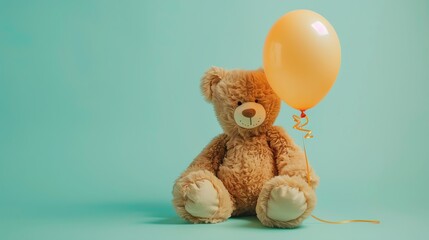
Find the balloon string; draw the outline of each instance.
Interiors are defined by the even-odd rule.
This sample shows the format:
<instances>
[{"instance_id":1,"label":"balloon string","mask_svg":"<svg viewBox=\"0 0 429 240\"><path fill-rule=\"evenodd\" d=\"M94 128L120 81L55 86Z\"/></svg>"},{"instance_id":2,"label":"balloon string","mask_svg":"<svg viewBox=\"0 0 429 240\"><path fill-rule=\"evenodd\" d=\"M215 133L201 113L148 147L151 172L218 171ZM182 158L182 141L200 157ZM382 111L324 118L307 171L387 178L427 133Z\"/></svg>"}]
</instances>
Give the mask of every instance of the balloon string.
<instances>
[{"instance_id":1,"label":"balloon string","mask_svg":"<svg viewBox=\"0 0 429 240\"><path fill-rule=\"evenodd\" d=\"M304 153L306 162L306 169L307 181L311 186L311 178L310 173L309 164L306 151L305 143L305 139L312 138L313 138L312 131L307 129L302 128L307 125L309 121L308 116L305 115L303 111L301 115L302 116L304 117L306 121L305 122L301 124L301 119L299 116L295 115L293 115L293 120L297 123L292 127L295 129L301 131L306 132L306 134L303 138Z\"/></svg>"},{"instance_id":2,"label":"balloon string","mask_svg":"<svg viewBox=\"0 0 429 240\"><path fill-rule=\"evenodd\" d=\"M332 221L324 220L315 216L316 215L311 215L313 218L321 222L331 224L343 224L357 222L362 222L375 224L379 224L381 222L378 220L350 220Z\"/></svg>"},{"instance_id":3,"label":"balloon string","mask_svg":"<svg viewBox=\"0 0 429 240\"><path fill-rule=\"evenodd\" d=\"M309 163L306 151L305 140L305 138L303 138L304 153L306 162L306 172L308 185L309 183L311 186L311 178L310 174Z\"/></svg>"},{"instance_id":4,"label":"balloon string","mask_svg":"<svg viewBox=\"0 0 429 240\"><path fill-rule=\"evenodd\" d=\"M303 127L304 127L309 123L309 119L307 115L302 110L301 112L301 116L293 115L293 119L296 123L293 127L294 129L305 132L306 133L303 137L303 142L304 152L306 163L306 169L307 181L310 186L311 184L311 178L310 173L309 162L307 156L306 148L305 143L305 139L313 138L312 131L308 129L304 129ZM314 215L311 215L313 218L321 222L331 224L343 224L357 222L363 222L375 224L379 224L381 222L378 220L350 220L332 221L326 220L319 218ZM305 123L301 123L301 119L305 119Z\"/></svg>"}]
</instances>

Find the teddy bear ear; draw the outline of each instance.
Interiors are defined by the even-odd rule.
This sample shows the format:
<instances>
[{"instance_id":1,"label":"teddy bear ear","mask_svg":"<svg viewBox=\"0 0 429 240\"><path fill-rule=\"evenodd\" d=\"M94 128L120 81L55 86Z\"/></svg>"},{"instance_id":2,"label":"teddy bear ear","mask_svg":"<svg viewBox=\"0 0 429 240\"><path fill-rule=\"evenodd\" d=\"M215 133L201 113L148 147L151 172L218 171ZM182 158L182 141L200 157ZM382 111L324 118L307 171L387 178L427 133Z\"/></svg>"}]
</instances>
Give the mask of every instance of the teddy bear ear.
<instances>
[{"instance_id":1,"label":"teddy bear ear","mask_svg":"<svg viewBox=\"0 0 429 240\"><path fill-rule=\"evenodd\" d=\"M213 66L205 72L205 73L201 80L201 87L202 93L207 101L211 102L213 97L213 87L222 80L222 79L225 75L226 71L222 68Z\"/></svg>"}]
</instances>

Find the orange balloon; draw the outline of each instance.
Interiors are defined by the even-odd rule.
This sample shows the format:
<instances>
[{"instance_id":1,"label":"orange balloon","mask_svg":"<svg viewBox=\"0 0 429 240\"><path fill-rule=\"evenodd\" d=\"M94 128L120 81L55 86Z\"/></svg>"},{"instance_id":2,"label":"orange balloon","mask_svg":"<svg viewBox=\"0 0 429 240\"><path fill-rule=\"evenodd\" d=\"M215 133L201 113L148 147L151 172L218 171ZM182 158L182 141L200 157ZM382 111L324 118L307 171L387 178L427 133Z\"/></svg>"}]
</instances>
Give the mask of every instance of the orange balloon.
<instances>
[{"instance_id":1,"label":"orange balloon","mask_svg":"<svg viewBox=\"0 0 429 240\"><path fill-rule=\"evenodd\" d=\"M322 16L312 11L306 10L298 10L287 13L276 22L268 33L264 47L263 56L263 63L265 72L270 85L280 98L293 108L304 111L316 105L328 92L334 83L340 68L341 56L341 52L340 43L337 34L331 24Z\"/></svg>"}]
</instances>

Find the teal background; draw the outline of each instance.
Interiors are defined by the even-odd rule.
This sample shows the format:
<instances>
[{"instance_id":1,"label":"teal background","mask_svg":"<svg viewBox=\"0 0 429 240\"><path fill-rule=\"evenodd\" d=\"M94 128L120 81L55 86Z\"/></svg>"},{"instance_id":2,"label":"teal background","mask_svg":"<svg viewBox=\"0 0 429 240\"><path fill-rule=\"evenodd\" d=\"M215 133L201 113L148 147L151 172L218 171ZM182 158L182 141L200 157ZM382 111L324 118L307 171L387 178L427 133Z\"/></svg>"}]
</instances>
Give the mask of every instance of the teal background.
<instances>
[{"instance_id":1,"label":"teal background","mask_svg":"<svg viewBox=\"0 0 429 240\"><path fill-rule=\"evenodd\" d=\"M187 239L201 237L212 239L427 239L428 212L428 152L429 118L427 90L429 86L429 1L196 1L19 1L0 1L0 239ZM231 219L224 223L212 225L194 225L185 223L177 217L170 203L172 186L175 179L210 140L221 131L211 106L202 99L198 81L206 69L213 65L231 68L255 69L261 66L264 39L271 25L286 12L303 8L313 10L325 16L337 30L342 46L342 66L336 83L327 97L309 113L315 138L306 142L310 161L322 180L317 192L320 200L314 214L325 219L380 219L381 225L356 223L347 225L327 225L308 218L298 230L264 229L255 217ZM301 134L292 130L294 110L284 104L276 124L282 126L300 143Z\"/></svg>"}]
</instances>

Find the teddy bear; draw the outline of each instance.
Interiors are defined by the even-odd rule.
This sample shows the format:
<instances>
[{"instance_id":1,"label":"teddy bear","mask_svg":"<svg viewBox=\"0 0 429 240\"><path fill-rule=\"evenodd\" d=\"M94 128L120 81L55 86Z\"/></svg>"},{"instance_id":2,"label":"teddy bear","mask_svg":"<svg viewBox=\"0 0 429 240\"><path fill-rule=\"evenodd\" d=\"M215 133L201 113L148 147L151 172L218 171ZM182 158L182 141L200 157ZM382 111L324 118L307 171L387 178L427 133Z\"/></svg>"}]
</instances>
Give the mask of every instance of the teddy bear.
<instances>
[{"instance_id":1,"label":"teddy bear","mask_svg":"<svg viewBox=\"0 0 429 240\"><path fill-rule=\"evenodd\" d=\"M213 104L216 116L224 132L213 139L192 162L176 181L173 188L173 204L178 215L182 218L192 223L216 223L224 221L231 217L255 215L265 227L294 228L298 226L310 215L316 204L316 198L315 189L320 179L309 166L310 182L307 181L306 162L304 152L296 145L291 137L280 127L273 124L280 111L281 102L268 83L263 69L253 70L227 70L217 67L211 67L204 75L201 80L201 87L202 93L206 100Z\"/></svg>"}]
</instances>

